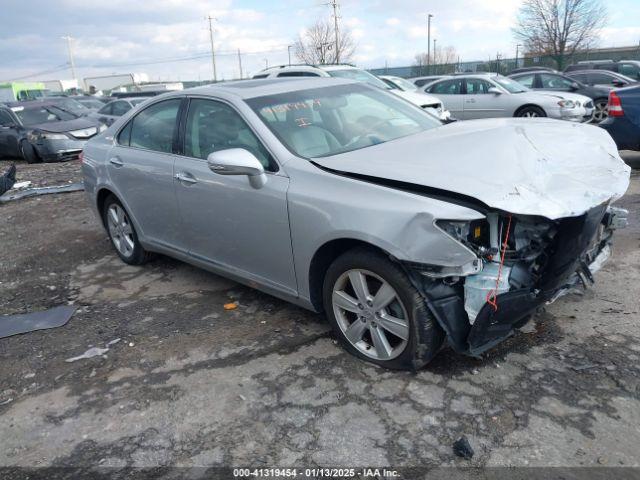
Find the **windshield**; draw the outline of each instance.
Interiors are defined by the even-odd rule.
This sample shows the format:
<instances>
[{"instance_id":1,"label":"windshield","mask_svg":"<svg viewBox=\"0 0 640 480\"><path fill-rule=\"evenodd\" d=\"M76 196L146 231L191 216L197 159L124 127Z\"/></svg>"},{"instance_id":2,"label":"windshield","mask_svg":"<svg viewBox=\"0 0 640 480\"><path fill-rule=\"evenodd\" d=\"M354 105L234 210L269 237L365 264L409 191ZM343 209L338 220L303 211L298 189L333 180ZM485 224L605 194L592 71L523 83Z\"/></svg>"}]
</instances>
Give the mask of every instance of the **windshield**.
<instances>
[{"instance_id":1,"label":"windshield","mask_svg":"<svg viewBox=\"0 0 640 480\"><path fill-rule=\"evenodd\" d=\"M393 89L392 88L370 73L356 68L350 68L348 69L328 70L327 72L330 76L335 77L344 78L367 83L375 87L387 90Z\"/></svg>"},{"instance_id":2,"label":"windshield","mask_svg":"<svg viewBox=\"0 0 640 480\"><path fill-rule=\"evenodd\" d=\"M41 106L35 108L31 106L22 110L14 111L20 120L22 124L26 126L44 123L48 123L67 120L72 120L78 117L77 116L53 106Z\"/></svg>"},{"instance_id":3,"label":"windshield","mask_svg":"<svg viewBox=\"0 0 640 480\"><path fill-rule=\"evenodd\" d=\"M79 99L76 101L87 107L97 109L104 107L104 103L98 100L94 99Z\"/></svg>"},{"instance_id":4,"label":"windshield","mask_svg":"<svg viewBox=\"0 0 640 480\"><path fill-rule=\"evenodd\" d=\"M399 86L401 90L408 91L412 91L417 90L417 86L414 84L405 79L398 77L392 77L391 80L394 83Z\"/></svg>"},{"instance_id":5,"label":"windshield","mask_svg":"<svg viewBox=\"0 0 640 480\"><path fill-rule=\"evenodd\" d=\"M510 93L516 94L517 93L523 93L529 90L524 86L516 81L509 78L496 76L491 79L504 88Z\"/></svg>"},{"instance_id":6,"label":"windshield","mask_svg":"<svg viewBox=\"0 0 640 480\"><path fill-rule=\"evenodd\" d=\"M86 106L75 100L69 98L61 97L54 100L56 105L65 110L70 111L75 111L82 110L80 111L90 110Z\"/></svg>"},{"instance_id":7,"label":"windshield","mask_svg":"<svg viewBox=\"0 0 640 480\"><path fill-rule=\"evenodd\" d=\"M364 148L435 128L442 125L436 118L420 109L388 93L362 85L352 84L290 92L246 100L249 105L290 151L304 158L314 158L330 156Z\"/></svg>"}]
</instances>

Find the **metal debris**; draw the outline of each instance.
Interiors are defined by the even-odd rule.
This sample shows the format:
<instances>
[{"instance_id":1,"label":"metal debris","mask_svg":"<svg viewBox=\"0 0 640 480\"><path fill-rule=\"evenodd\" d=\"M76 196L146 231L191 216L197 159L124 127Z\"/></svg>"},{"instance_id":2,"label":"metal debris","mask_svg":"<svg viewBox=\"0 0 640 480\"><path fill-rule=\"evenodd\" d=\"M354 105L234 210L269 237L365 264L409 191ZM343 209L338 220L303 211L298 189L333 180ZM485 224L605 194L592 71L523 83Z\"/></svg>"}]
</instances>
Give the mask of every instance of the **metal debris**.
<instances>
[{"instance_id":1,"label":"metal debris","mask_svg":"<svg viewBox=\"0 0 640 480\"><path fill-rule=\"evenodd\" d=\"M23 314L0 316L0 338L2 338L24 333L45 329L60 327L66 324L76 310L76 307L70 306L60 306L48 310Z\"/></svg>"},{"instance_id":2,"label":"metal debris","mask_svg":"<svg viewBox=\"0 0 640 480\"><path fill-rule=\"evenodd\" d=\"M109 351L109 348L92 347L85 352L81 355L67 359L66 358L65 362L69 363L84 359L89 359L94 357L103 355Z\"/></svg>"},{"instance_id":3,"label":"metal debris","mask_svg":"<svg viewBox=\"0 0 640 480\"><path fill-rule=\"evenodd\" d=\"M456 441L453 445L453 450L454 454L460 457L467 459L471 459L474 455L474 451L469 442L466 436L462 436L461 438Z\"/></svg>"},{"instance_id":4,"label":"metal debris","mask_svg":"<svg viewBox=\"0 0 640 480\"><path fill-rule=\"evenodd\" d=\"M11 165L0 177L0 196L4 194L5 192L9 190L14 186L16 178L15 179L16 169L15 165Z\"/></svg>"},{"instance_id":5,"label":"metal debris","mask_svg":"<svg viewBox=\"0 0 640 480\"><path fill-rule=\"evenodd\" d=\"M12 194L0 196L0 203L11 201L34 196L51 194L72 192L85 190L82 182L66 185L30 188Z\"/></svg>"}]
</instances>

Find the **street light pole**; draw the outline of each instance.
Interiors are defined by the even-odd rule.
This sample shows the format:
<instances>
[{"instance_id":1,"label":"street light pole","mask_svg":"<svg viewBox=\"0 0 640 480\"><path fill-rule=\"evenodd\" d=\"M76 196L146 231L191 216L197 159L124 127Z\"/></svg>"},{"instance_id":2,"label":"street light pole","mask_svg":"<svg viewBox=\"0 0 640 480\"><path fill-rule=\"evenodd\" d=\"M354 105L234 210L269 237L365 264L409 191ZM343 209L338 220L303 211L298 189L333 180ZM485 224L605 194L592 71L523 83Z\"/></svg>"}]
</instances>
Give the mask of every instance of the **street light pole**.
<instances>
[{"instance_id":1,"label":"street light pole","mask_svg":"<svg viewBox=\"0 0 640 480\"><path fill-rule=\"evenodd\" d=\"M427 63L427 75L429 74L430 66L430 60L431 50L430 52L431 46L431 18L433 18L433 14L428 14L428 42Z\"/></svg>"},{"instance_id":2,"label":"street light pole","mask_svg":"<svg viewBox=\"0 0 640 480\"><path fill-rule=\"evenodd\" d=\"M75 66L74 61L71 42L73 37L69 36L63 36L62 38L66 40L68 49L69 61L72 74L72 77L75 81L76 77Z\"/></svg>"},{"instance_id":3,"label":"street light pole","mask_svg":"<svg viewBox=\"0 0 640 480\"><path fill-rule=\"evenodd\" d=\"M207 18L208 18L210 34L211 51L212 59L213 79L214 83L217 82L217 76L215 56L214 38L213 33L212 20L216 20L215 18L210 15L209 14Z\"/></svg>"},{"instance_id":4,"label":"street light pole","mask_svg":"<svg viewBox=\"0 0 640 480\"><path fill-rule=\"evenodd\" d=\"M437 74L437 66L436 62L437 50L437 40L438 39L434 38L433 43L433 49L435 73Z\"/></svg>"}]
</instances>

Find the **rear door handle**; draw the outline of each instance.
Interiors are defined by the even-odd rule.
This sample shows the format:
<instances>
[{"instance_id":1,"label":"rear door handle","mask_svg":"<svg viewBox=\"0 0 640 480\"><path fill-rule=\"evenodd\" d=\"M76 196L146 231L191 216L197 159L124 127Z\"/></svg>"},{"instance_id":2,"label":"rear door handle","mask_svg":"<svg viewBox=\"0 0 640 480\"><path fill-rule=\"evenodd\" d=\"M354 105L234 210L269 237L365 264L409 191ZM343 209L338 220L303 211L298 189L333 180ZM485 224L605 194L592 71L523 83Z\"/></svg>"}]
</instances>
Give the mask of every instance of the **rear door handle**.
<instances>
[{"instance_id":1,"label":"rear door handle","mask_svg":"<svg viewBox=\"0 0 640 480\"><path fill-rule=\"evenodd\" d=\"M193 184L197 183L197 181L194 177L189 174L184 172L180 172L180 173L175 174L174 178L179 181L189 184Z\"/></svg>"},{"instance_id":2,"label":"rear door handle","mask_svg":"<svg viewBox=\"0 0 640 480\"><path fill-rule=\"evenodd\" d=\"M110 163L117 167L121 167L125 164L124 163L119 157L113 157L109 159L109 161Z\"/></svg>"},{"instance_id":3,"label":"rear door handle","mask_svg":"<svg viewBox=\"0 0 640 480\"><path fill-rule=\"evenodd\" d=\"M474 99L470 99L466 100L466 103L476 103L476 100Z\"/></svg>"}]
</instances>

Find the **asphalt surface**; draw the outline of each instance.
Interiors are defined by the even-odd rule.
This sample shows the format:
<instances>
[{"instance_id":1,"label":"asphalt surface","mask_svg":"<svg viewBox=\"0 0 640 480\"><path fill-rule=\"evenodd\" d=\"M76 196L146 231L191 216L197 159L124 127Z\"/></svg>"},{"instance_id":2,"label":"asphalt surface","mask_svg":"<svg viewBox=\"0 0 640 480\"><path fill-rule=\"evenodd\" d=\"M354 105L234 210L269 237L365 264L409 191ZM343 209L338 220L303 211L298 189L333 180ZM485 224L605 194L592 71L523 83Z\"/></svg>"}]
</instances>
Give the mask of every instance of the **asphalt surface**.
<instances>
[{"instance_id":1,"label":"asphalt surface","mask_svg":"<svg viewBox=\"0 0 640 480\"><path fill-rule=\"evenodd\" d=\"M630 227L617 234L614 257L596 277L597 285L583 295L564 296L516 335L478 360L460 356L445 348L427 368L416 374L386 371L349 356L336 345L323 318L276 299L163 256L142 267L129 267L119 261L81 192L35 197L0 205L0 314L25 313L71 303L79 308L65 327L0 339L0 466L258 466L383 466L428 468L443 466L640 466L640 198L640 174L634 174L629 192L618 204L630 210ZM79 164L18 165L18 180L31 180L38 185L55 185L79 180ZM464 434L476 452L471 461L454 456L451 445ZM102 356L66 363L92 347L109 348ZM236 310L224 310L224 303L239 302Z\"/></svg>"}]
</instances>

